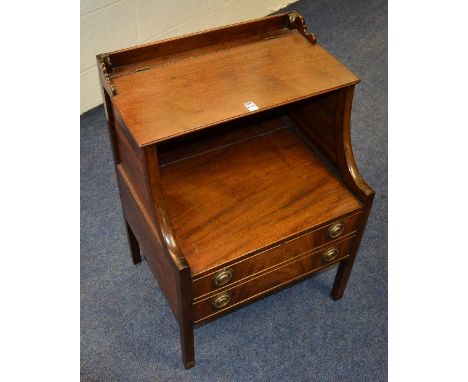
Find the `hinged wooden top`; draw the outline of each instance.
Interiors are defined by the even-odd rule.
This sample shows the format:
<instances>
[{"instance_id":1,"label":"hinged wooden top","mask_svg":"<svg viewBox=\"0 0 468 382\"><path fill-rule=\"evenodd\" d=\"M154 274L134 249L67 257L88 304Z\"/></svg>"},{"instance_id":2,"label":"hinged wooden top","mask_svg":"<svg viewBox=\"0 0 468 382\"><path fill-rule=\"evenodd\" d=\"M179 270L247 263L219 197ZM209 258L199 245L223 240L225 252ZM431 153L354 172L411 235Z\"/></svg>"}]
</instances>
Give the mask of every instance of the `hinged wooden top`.
<instances>
[{"instance_id":1,"label":"hinged wooden top","mask_svg":"<svg viewBox=\"0 0 468 382\"><path fill-rule=\"evenodd\" d=\"M357 83L359 79L329 53L315 43L315 36L307 32L302 16L292 13L274 16L131 49L99 56L104 73L111 82L110 87L115 95L111 98L138 145L144 146L226 121L231 120Z\"/></svg>"}]
</instances>

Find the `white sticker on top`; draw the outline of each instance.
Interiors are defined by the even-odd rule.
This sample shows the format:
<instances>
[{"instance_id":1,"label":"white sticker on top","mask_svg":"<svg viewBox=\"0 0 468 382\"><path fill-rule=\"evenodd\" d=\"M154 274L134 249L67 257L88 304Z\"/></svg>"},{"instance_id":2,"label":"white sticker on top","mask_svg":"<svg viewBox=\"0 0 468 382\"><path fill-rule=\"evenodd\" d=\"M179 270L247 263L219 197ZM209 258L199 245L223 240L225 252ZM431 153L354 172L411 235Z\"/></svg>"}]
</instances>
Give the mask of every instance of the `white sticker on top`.
<instances>
[{"instance_id":1,"label":"white sticker on top","mask_svg":"<svg viewBox=\"0 0 468 382\"><path fill-rule=\"evenodd\" d=\"M253 111L255 111L259 109L259 108L253 101L249 101L249 102L244 103L244 105L248 110L252 112Z\"/></svg>"}]
</instances>

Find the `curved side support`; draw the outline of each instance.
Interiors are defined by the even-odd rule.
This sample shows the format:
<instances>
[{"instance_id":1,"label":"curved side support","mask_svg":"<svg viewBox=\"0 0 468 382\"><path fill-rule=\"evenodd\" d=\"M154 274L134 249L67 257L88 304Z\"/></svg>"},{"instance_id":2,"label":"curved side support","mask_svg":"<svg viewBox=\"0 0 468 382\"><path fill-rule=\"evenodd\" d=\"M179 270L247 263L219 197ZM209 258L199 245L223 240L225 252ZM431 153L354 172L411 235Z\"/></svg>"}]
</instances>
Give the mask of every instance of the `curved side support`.
<instances>
[{"instance_id":1,"label":"curved side support","mask_svg":"<svg viewBox=\"0 0 468 382\"><path fill-rule=\"evenodd\" d=\"M157 229L160 236L161 242L164 248L171 257L179 270L189 267L177 244L165 206L159 180L159 173L157 153L155 146L149 146L144 148L144 152L146 172L146 181L148 190L150 191L153 208L150 212L155 220Z\"/></svg>"},{"instance_id":2,"label":"curved side support","mask_svg":"<svg viewBox=\"0 0 468 382\"><path fill-rule=\"evenodd\" d=\"M335 91L315 97L302 103L288 113L289 118L294 122L307 144L321 157L327 162L328 167L336 173L361 202L365 203L375 193L366 183L358 170L352 149L350 129L351 112L354 89L354 84Z\"/></svg>"},{"instance_id":3,"label":"curved side support","mask_svg":"<svg viewBox=\"0 0 468 382\"><path fill-rule=\"evenodd\" d=\"M147 186L150 192L153 207L151 213L158 231L163 249L172 259L178 270L177 299L178 315L182 355L184 364L187 369L193 367L195 363L194 358L193 311L192 281L191 270L185 258L179 248L176 241L165 206L160 184L159 177L158 159L155 145L144 148L144 152Z\"/></svg>"},{"instance_id":4,"label":"curved side support","mask_svg":"<svg viewBox=\"0 0 468 382\"><path fill-rule=\"evenodd\" d=\"M358 170L352 149L350 126L352 103L354 91L354 86L350 86L342 90L343 104L343 111L338 113L338 121L337 126L342 127L337 129L338 136L337 139L337 159L340 173L345 183L352 189L362 202L366 203L369 198L373 197L374 192L366 183Z\"/></svg>"},{"instance_id":5,"label":"curved side support","mask_svg":"<svg viewBox=\"0 0 468 382\"><path fill-rule=\"evenodd\" d=\"M350 126L352 102L354 90L354 86L350 86L342 90L341 94L343 107L341 112L338 111L337 123L339 136L337 138L337 160L340 173L344 182L353 190L356 195L363 203L363 210L356 236L350 250L350 256L344 261L340 262L331 293L332 298L336 300L340 299L343 295L346 288L365 228L373 201L375 192L365 182L358 169L353 154L351 142Z\"/></svg>"}]
</instances>

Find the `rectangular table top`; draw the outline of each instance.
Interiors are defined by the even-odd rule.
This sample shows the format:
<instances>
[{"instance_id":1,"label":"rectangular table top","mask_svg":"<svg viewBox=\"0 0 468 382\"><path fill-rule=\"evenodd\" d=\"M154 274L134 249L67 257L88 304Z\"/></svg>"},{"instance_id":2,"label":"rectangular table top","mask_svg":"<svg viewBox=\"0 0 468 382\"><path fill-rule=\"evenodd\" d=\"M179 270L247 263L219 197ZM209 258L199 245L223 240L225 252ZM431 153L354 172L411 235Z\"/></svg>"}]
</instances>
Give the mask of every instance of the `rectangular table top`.
<instances>
[{"instance_id":1,"label":"rectangular table top","mask_svg":"<svg viewBox=\"0 0 468 382\"><path fill-rule=\"evenodd\" d=\"M298 30L291 30L277 36L174 60L113 78L117 94L111 99L138 145L142 147L193 131L303 99L329 91L358 83L359 79L335 58L319 45L310 43Z\"/></svg>"}]
</instances>

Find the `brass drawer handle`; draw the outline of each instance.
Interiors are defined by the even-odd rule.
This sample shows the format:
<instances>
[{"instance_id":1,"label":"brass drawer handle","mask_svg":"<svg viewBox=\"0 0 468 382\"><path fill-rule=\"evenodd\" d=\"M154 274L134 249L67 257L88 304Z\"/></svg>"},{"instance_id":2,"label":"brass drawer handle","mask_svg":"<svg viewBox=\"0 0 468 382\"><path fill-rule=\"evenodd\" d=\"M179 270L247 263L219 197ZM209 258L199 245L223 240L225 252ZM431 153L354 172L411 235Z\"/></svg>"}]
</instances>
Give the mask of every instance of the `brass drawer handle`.
<instances>
[{"instance_id":1,"label":"brass drawer handle","mask_svg":"<svg viewBox=\"0 0 468 382\"><path fill-rule=\"evenodd\" d=\"M328 229L328 235L327 233L328 238L333 239L334 239L340 236L344 231L345 226L343 222L339 222L334 224Z\"/></svg>"},{"instance_id":2,"label":"brass drawer handle","mask_svg":"<svg viewBox=\"0 0 468 382\"><path fill-rule=\"evenodd\" d=\"M226 306L230 303L231 299L231 295L227 292L224 292L216 296L212 299L212 304L215 309L220 309Z\"/></svg>"},{"instance_id":3,"label":"brass drawer handle","mask_svg":"<svg viewBox=\"0 0 468 382\"><path fill-rule=\"evenodd\" d=\"M233 269L229 268L223 270L216 274L216 275L213 280L213 282L215 287L219 287L225 285L232 279L233 273Z\"/></svg>"},{"instance_id":4,"label":"brass drawer handle","mask_svg":"<svg viewBox=\"0 0 468 382\"><path fill-rule=\"evenodd\" d=\"M334 259L339 255L339 249L335 247L332 247L325 251L322 255L323 260L326 262L332 261Z\"/></svg>"}]
</instances>

